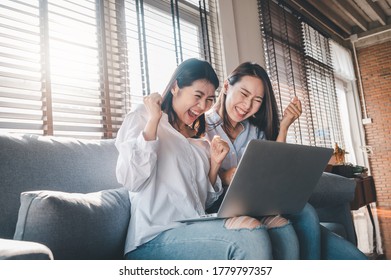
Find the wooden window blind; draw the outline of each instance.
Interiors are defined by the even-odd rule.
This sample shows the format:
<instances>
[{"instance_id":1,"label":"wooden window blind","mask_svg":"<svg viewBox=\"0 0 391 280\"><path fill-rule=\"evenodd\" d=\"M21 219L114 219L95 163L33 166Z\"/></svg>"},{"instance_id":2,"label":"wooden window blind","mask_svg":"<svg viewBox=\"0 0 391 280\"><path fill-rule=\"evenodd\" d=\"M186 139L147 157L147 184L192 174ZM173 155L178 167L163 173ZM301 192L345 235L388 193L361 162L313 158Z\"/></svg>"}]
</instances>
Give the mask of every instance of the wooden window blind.
<instances>
[{"instance_id":1,"label":"wooden window blind","mask_svg":"<svg viewBox=\"0 0 391 280\"><path fill-rule=\"evenodd\" d=\"M126 2L126 28L128 47L128 60L130 83L130 93L133 103L140 103L143 96L155 91L162 92L176 66L184 60L193 57L206 59L213 65L220 78L223 79L223 67L220 40L220 33L218 26L216 1L177 1L137 0Z\"/></svg>"},{"instance_id":2,"label":"wooden window blind","mask_svg":"<svg viewBox=\"0 0 391 280\"><path fill-rule=\"evenodd\" d=\"M61 1L48 0L9 0L0 2L0 132L17 132L86 138L111 138L115 137L124 117L134 103L140 103L143 96L153 91L162 91L175 67L185 59L192 57L204 58L210 61L222 79L223 71L219 32L216 11L216 1L164 0L68 0Z\"/></svg>"},{"instance_id":3,"label":"wooden window blind","mask_svg":"<svg viewBox=\"0 0 391 280\"><path fill-rule=\"evenodd\" d=\"M343 138L340 113L335 85L334 71L332 63L329 39L322 35L306 23L302 23L304 43L305 63L308 86L308 93L313 114L312 116L315 134L316 146L333 147L335 142L345 146Z\"/></svg>"},{"instance_id":4,"label":"wooden window blind","mask_svg":"<svg viewBox=\"0 0 391 280\"><path fill-rule=\"evenodd\" d=\"M303 112L301 117L289 128L287 142L309 145L332 147L334 142L343 143L343 139L339 114L330 52L329 39L306 23L301 15L292 10L281 2L265 0L258 0L260 22L266 60L266 67L273 85L279 107L280 116L293 97L297 96L302 102Z\"/></svg>"},{"instance_id":5,"label":"wooden window blind","mask_svg":"<svg viewBox=\"0 0 391 280\"><path fill-rule=\"evenodd\" d=\"M105 101L104 90L101 86L100 72L102 68L98 40L102 35L102 29L97 24L101 19L99 14L100 10L94 1L88 0L81 1L47 1L47 7L42 8L47 19L43 24L47 29L47 34L43 34L48 43L41 51L48 56L46 71L47 85L50 89L51 103L52 129L47 129L51 124L44 125L45 134L63 136L103 137L105 132L103 125L108 116L104 116L105 111L102 107Z\"/></svg>"},{"instance_id":6,"label":"wooden window blind","mask_svg":"<svg viewBox=\"0 0 391 280\"><path fill-rule=\"evenodd\" d=\"M38 131L42 131L44 115L43 114L42 92L45 88L45 84L43 74L41 60L41 50L42 46L39 0L34 1L7 1L0 3L0 111L0 127L2 131L16 131L21 130L33 133Z\"/></svg>"}]
</instances>

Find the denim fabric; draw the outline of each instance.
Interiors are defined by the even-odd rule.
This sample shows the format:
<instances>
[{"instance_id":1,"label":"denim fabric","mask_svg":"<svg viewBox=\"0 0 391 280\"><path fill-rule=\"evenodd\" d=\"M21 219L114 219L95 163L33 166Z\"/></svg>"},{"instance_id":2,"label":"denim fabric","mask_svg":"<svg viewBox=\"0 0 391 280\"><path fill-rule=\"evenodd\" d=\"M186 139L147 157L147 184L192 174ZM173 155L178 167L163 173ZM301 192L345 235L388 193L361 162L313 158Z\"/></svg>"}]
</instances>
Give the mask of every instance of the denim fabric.
<instances>
[{"instance_id":1,"label":"denim fabric","mask_svg":"<svg viewBox=\"0 0 391 280\"><path fill-rule=\"evenodd\" d=\"M328 260L368 260L367 256L363 253L352 243L348 241L342 237L332 232L326 228L320 225L321 233L321 259Z\"/></svg>"},{"instance_id":2,"label":"denim fabric","mask_svg":"<svg viewBox=\"0 0 391 280\"><path fill-rule=\"evenodd\" d=\"M259 227L252 229L227 229L224 224L226 219L218 219L220 220L205 221L193 223L182 227L171 229L161 233L155 238L125 255L125 259L152 260L162 259L173 260L194 260L199 259L203 260L210 259L222 260L233 259L244 259L251 260L272 259L272 247L268 232L264 226Z\"/></svg>"},{"instance_id":3,"label":"denim fabric","mask_svg":"<svg viewBox=\"0 0 391 280\"><path fill-rule=\"evenodd\" d=\"M300 249L300 259L307 260L319 260L321 255L321 236L319 219L316 211L308 202L303 209L299 213L295 214L288 215L284 215L284 217L290 220L298 237Z\"/></svg>"},{"instance_id":4,"label":"denim fabric","mask_svg":"<svg viewBox=\"0 0 391 280\"><path fill-rule=\"evenodd\" d=\"M299 251L299 241L294 229L290 223L283 226L270 228L268 230L269 236L271 240L272 245L272 249L273 259L278 260L295 260L299 259L300 252Z\"/></svg>"},{"instance_id":5,"label":"denim fabric","mask_svg":"<svg viewBox=\"0 0 391 280\"><path fill-rule=\"evenodd\" d=\"M302 249L300 244L301 240L295 231L294 224L290 223L284 226L268 229L268 233L271 240L273 256L274 259L299 259L299 255ZM297 215L296 223L299 223L299 229L305 230L307 224L306 220L306 216L308 216L307 211L303 210L301 215ZM224 192L215 203L209 208L207 210L208 213L213 213L217 212L221 204L225 194ZM317 251L319 259L320 255L320 237L316 240L318 240L319 247ZM308 212L312 213L310 208Z\"/></svg>"},{"instance_id":6,"label":"denim fabric","mask_svg":"<svg viewBox=\"0 0 391 280\"><path fill-rule=\"evenodd\" d=\"M285 215L291 222L299 239L300 249L300 259L309 260L317 260L321 259L334 260L357 260L368 259L354 244L332 232L319 224L319 219L316 211L308 202L301 212L293 215ZM275 246L274 241L272 246Z\"/></svg>"}]
</instances>

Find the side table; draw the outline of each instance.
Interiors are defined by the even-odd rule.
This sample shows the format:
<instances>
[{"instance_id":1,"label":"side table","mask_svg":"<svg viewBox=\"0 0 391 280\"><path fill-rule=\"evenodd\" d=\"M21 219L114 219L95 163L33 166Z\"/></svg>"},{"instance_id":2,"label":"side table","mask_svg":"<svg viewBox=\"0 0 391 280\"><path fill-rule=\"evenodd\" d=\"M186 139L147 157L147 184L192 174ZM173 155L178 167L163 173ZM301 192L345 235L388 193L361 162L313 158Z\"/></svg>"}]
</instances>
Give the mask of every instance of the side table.
<instances>
[{"instance_id":1,"label":"side table","mask_svg":"<svg viewBox=\"0 0 391 280\"><path fill-rule=\"evenodd\" d=\"M363 177L359 177L355 178L356 182L356 186L354 199L351 203L351 210L356 210L364 206L366 206L371 221L373 232L373 242L374 251L376 252L377 245L376 230L375 224L373 216L371 209L370 203L376 202L376 191L374 181L372 176L367 176Z\"/></svg>"},{"instance_id":2,"label":"side table","mask_svg":"<svg viewBox=\"0 0 391 280\"><path fill-rule=\"evenodd\" d=\"M372 176L367 176L363 177L357 177L355 178L356 184L355 195L354 199L351 203L351 210L356 210L364 206L368 206L370 210L369 204L373 202L376 202L376 191L374 181Z\"/></svg>"}]
</instances>

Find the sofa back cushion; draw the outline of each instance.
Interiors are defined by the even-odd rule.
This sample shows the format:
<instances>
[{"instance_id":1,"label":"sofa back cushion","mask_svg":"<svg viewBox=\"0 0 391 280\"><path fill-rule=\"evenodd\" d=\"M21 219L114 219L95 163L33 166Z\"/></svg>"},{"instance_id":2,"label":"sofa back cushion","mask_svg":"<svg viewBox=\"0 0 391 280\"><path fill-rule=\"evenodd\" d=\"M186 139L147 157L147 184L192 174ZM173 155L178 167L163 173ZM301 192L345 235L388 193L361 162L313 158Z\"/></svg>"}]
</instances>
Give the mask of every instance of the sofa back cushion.
<instances>
[{"instance_id":1,"label":"sofa back cushion","mask_svg":"<svg viewBox=\"0 0 391 280\"><path fill-rule=\"evenodd\" d=\"M27 134L18 134L0 133L0 238L13 238L20 204L20 194L25 191L38 190L50 190L85 193L121 187L116 180L115 171L118 153L114 145L114 140L79 140L71 138L42 136Z\"/></svg>"},{"instance_id":2,"label":"sofa back cushion","mask_svg":"<svg viewBox=\"0 0 391 280\"><path fill-rule=\"evenodd\" d=\"M356 184L354 178L348 178L338 175L326 172L323 172L310 198L309 199L309 203L316 208L330 207L334 207L348 203L353 200L355 192Z\"/></svg>"},{"instance_id":3,"label":"sofa back cushion","mask_svg":"<svg viewBox=\"0 0 391 280\"><path fill-rule=\"evenodd\" d=\"M130 215L130 203L127 190L122 188L84 194L53 191L39 191L25 192L21 194L21 204L14 239L41 243L49 247L53 254L54 259L122 259L124 247Z\"/></svg>"}]
</instances>

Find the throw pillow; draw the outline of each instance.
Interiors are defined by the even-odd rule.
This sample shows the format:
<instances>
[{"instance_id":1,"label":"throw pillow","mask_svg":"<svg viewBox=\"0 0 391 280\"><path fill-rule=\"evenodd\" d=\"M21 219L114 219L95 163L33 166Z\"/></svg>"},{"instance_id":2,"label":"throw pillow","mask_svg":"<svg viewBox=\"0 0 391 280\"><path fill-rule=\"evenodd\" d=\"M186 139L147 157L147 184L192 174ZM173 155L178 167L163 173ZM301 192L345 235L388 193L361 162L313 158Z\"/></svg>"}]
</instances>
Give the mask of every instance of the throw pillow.
<instances>
[{"instance_id":1,"label":"throw pillow","mask_svg":"<svg viewBox=\"0 0 391 280\"><path fill-rule=\"evenodd\" d=\"M124 187L85 194L54 191L30 191L21 193L21 203L14 239L38 242L46 245L53 253L54 259L122 259L125 241L130 215L130 202L128 196L128 192Z\"/></svg>"}]
</instances>

